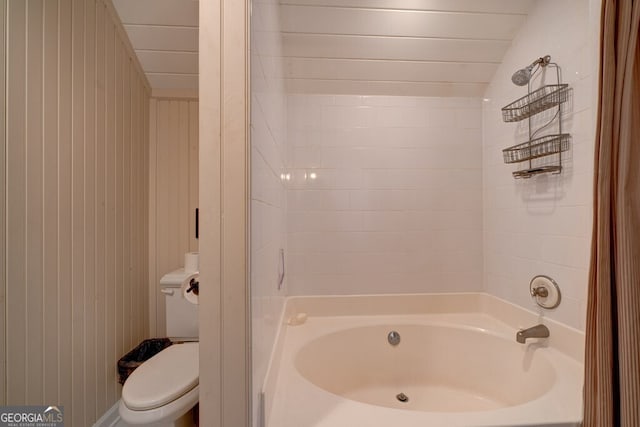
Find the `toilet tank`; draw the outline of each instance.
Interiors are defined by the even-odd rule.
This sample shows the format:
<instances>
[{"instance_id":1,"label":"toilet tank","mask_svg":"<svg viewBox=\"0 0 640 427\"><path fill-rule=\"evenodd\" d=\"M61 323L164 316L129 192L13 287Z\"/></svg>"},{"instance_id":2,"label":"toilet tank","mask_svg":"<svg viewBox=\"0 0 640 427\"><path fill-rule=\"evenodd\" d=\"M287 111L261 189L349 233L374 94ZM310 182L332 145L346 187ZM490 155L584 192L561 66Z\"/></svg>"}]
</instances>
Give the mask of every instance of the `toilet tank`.
<instances>
[{"instance_id":1,"label":"toilet tank","mask_svg":"<svg viewBox=\"0 0 640 427\"><path fill-rule=\"evenodd\" d=\"M195 279L198 280L197 272L187 272L183 269L178 269L163 276L160 281L160 289L165 298L166 328L167 337L176 338L197 339L199 335L198 326L198 305L185 298L185 287L182 285L195 275ZM189 299L193 300L191 294Z\"/></svg>"}]
</instances>

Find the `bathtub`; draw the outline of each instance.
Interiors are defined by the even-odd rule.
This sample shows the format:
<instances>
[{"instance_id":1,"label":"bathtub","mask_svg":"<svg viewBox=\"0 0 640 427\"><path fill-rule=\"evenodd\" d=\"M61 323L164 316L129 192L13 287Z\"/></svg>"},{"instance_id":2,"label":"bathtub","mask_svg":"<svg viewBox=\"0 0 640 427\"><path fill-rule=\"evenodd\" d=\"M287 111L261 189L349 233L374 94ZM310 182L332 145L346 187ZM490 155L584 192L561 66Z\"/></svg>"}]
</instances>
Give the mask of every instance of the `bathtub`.
<instances>
[{"instance_id":1,"label":"bathtub","mask_svg":"<svg viewBox=\"0 0 640 427\"><path fill-rule=\"evenodd\" d=\"M582 353L584 336L580 332L485 294L440 294L434 295L293 298L288 301L262 394L262 411L265 427L350 427L357 425L370 427L483 426L579 426L582 418L582 390L583 376ZM515 333L519 328L543 323L551 330L549 339L529 339L525 345L516 342ZM391 345L389 332L395 332L400 342Z\"/></svg>"}]
</instances>

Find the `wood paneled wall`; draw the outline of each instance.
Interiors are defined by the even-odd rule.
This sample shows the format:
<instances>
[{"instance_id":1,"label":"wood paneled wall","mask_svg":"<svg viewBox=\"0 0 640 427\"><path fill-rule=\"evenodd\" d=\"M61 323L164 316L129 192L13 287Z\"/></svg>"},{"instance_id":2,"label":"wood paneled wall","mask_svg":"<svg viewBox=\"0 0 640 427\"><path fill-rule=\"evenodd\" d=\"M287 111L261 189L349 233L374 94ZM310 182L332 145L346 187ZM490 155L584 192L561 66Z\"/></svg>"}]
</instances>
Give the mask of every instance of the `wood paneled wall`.
<instances>
[{"instance_id":1,"label":"wood paneled wall","mask_svg":"<svg viewBox=\"0 0 640 427\"><path fill-rule=\"evenodd\" d=\"M5 194L6 192L5 172L6 166L5 156L6 146L6 128L5 124L6 116L6 82L5 78L6 54L6 33L5 29L6 19L6 0L0 0L0 114L0 164L2 168L0 172L0 310L0 358L0 406L6 402L6 337L5 333L6 323L6 302L5 297L6 279L5 258L6 240L5 232L6 204Z\"/></svg>"},{"instance_id":2,"label":"wood paneled wall","mask_svg":"<svg viewBox=\"0 0 640 427\"><path fill-rule=\"evenodd\" d=\"M6 110L6 158L3 163L6 216L3 220L6 269L4 312L6 339L6 367L1 404L27 404L64 405L66 426L88 427L119 399L120 388L116 381L118 359L148 335L148 130L149 86L108 0L1 0L6 38Z\"/></svg>"},{"instance_id":3,"label":"wood paneled wall","mask_svg":"<svg viewBox=\"0 0 640 427\"><path fill-rule=\"evenodd\" d=\"M159 292L159 281L163 275L184 265L184 253L198 250L198 242L195 236L195 210L198 206L198 101L191 99L160 99L152 98L150 102L150 170L149 255L150 275L149 288L150 328L152 336L165 336L164 296Z\"/></svg>"}]
</instances>

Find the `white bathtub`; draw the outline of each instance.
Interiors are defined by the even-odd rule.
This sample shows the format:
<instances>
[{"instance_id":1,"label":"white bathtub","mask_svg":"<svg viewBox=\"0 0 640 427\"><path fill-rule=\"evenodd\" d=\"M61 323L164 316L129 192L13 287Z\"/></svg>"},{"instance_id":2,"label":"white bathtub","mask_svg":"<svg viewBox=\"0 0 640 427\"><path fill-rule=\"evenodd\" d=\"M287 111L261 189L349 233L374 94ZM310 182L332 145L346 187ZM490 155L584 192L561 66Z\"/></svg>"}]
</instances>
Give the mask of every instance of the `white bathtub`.
<instances>
[{"instance_id":1,"label":"white bathtub","mask_svg":"<svg viewBox=\"0 0 640 427\"><path fill-rule=\"evenodd\" d=\"M542 320L551 330L551 338L542 340L532 339L523 345L516 342L515 333L521 327L533 326L541 321L535 314L484 294L454 294L445 295L296 298L288 302L285 318L305 311L309 316L305 324L282 327L264 390L264 411L267 427L351 427L357 425L369 427L484 426L579 426L582 415L582 334L558 323ZM390 331L397 331L402 339L397 346L390 345L386 337ZM408 397L407 402L397 399L401 393Z\"/></svg>"}]
</instances>

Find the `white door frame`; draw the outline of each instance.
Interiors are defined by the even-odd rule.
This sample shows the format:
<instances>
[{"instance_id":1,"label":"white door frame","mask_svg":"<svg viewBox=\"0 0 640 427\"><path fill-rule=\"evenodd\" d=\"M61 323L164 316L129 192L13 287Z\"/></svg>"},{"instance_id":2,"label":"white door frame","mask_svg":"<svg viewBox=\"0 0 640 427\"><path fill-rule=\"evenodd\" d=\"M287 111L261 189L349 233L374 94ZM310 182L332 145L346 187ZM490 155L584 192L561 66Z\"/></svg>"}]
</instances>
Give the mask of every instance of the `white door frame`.
<instances>
[{"instance_id":1,"label":"white door frame","mask_svg":"<svg viewBox=\"0 0 640 427\"><path fill-rule=\"evenodd\" d=\"M249 124L249 0L200 0L199 51L199 135L200 289L199 321L200 327L200 425L211 427L251 427L251 393L250 320L248 258Z\"/></svg>"}]
</instances>

